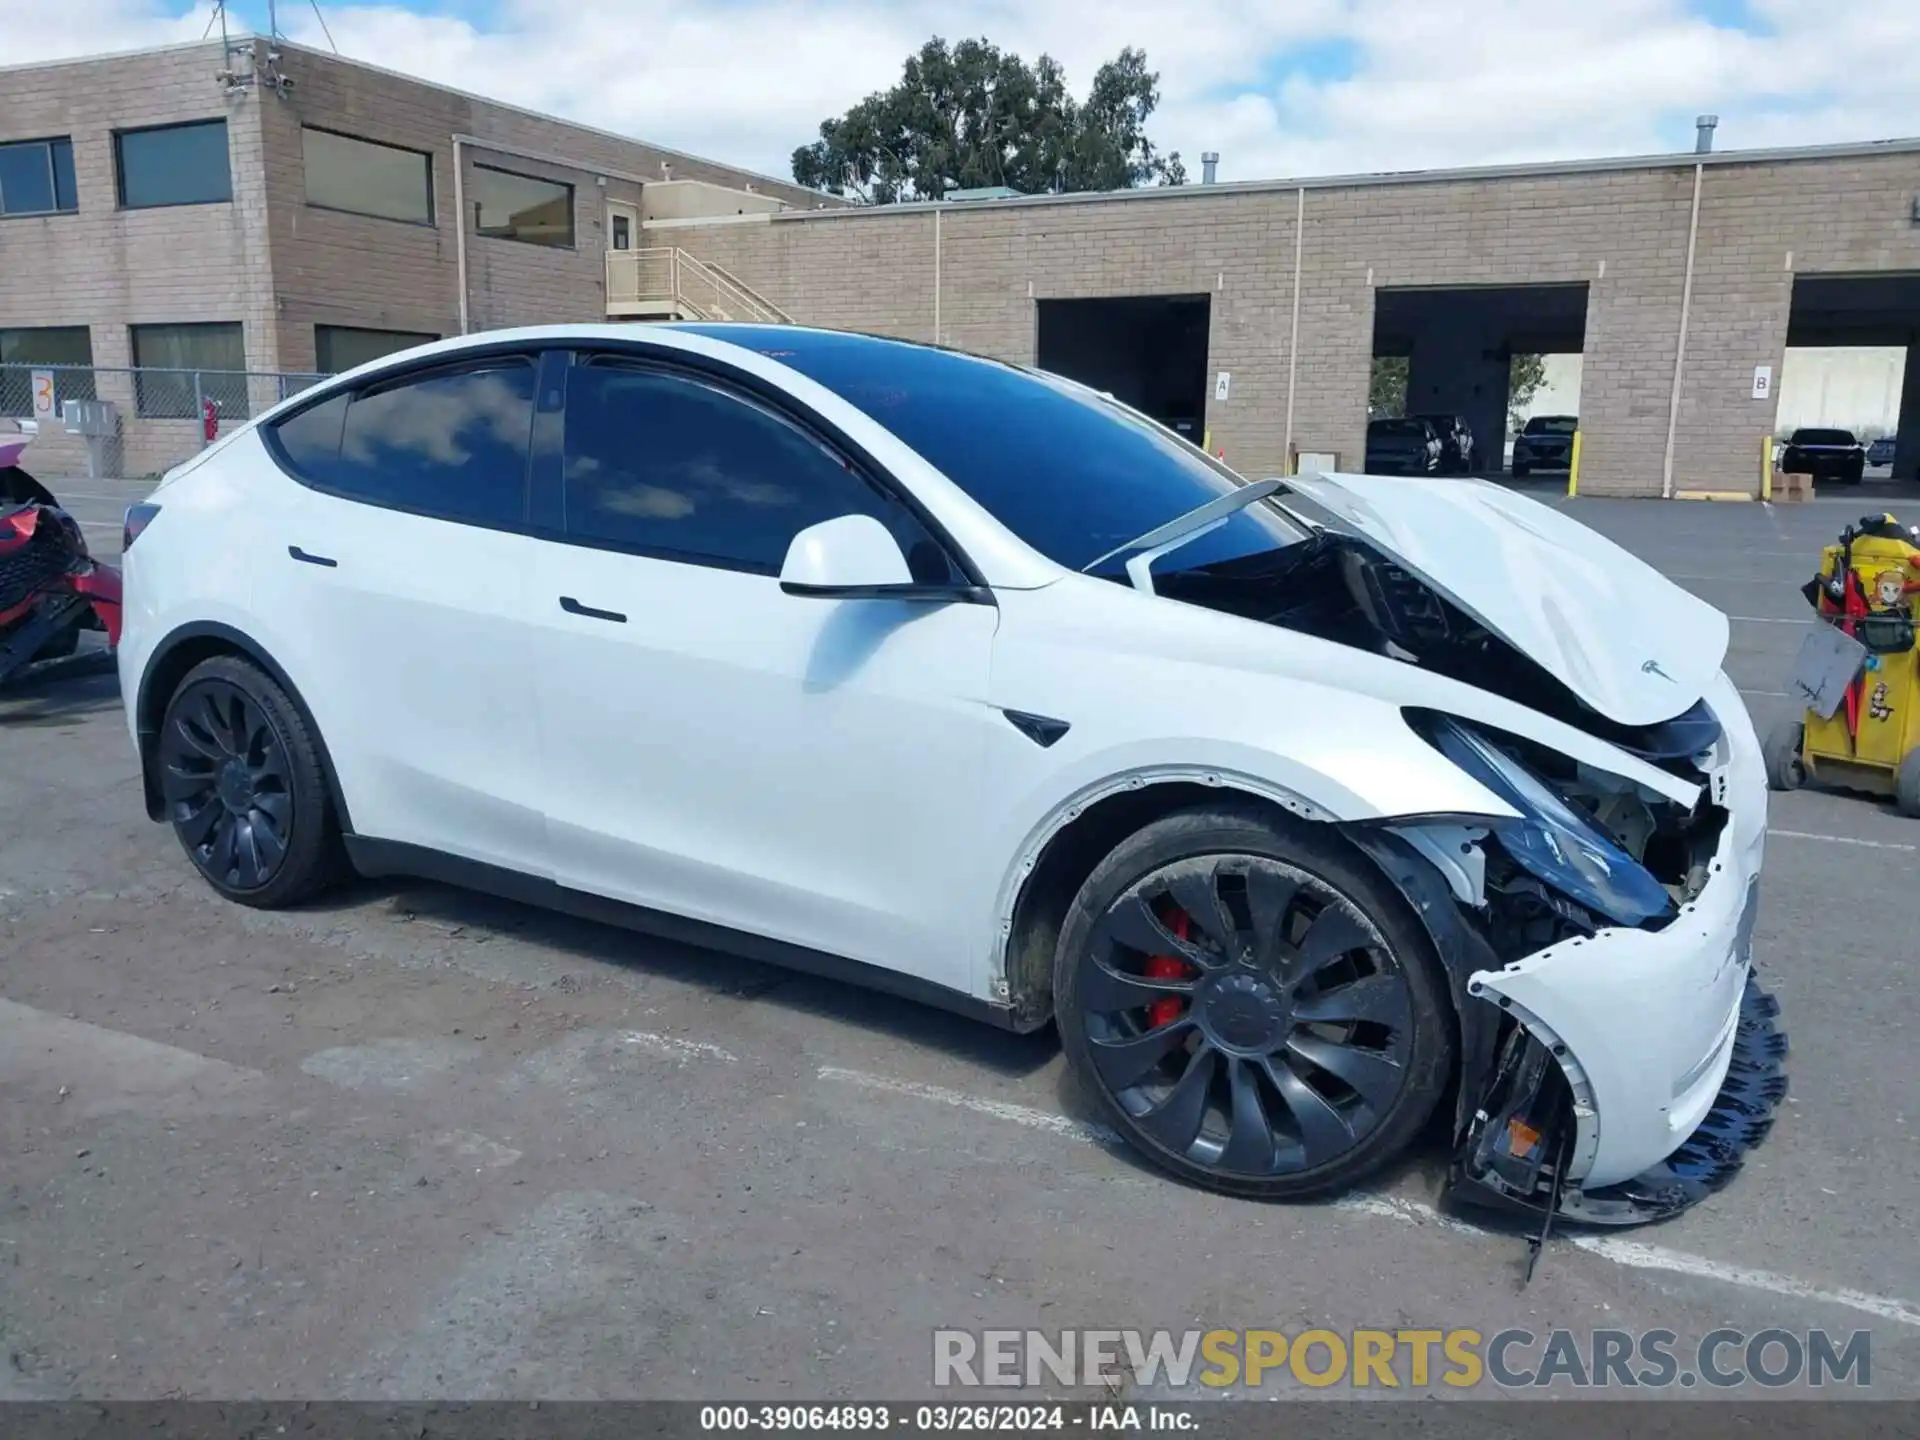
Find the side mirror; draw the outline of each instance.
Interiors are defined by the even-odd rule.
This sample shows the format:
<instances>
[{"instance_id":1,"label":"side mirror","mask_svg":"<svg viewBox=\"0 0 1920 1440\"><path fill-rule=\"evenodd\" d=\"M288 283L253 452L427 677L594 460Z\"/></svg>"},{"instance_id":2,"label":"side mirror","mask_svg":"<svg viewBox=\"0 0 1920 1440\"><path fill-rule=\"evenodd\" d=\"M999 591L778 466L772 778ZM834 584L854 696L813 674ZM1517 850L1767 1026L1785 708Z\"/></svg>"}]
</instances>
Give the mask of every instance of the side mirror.
<instances>
[{"instance_id":1,"label":"side mirror","mask_svg":"<svg viewBox=\"0 0 1920 1440\"><path fill-rule=\"evenodd\" d=\"M875 518L863 515L846 515L810 526L797 534L790 545L779 576L782 590L792 596L840 599L954 600L979 599L970 587L916 583L907 559L893 535Z\"/></svg>"}]
</instances>

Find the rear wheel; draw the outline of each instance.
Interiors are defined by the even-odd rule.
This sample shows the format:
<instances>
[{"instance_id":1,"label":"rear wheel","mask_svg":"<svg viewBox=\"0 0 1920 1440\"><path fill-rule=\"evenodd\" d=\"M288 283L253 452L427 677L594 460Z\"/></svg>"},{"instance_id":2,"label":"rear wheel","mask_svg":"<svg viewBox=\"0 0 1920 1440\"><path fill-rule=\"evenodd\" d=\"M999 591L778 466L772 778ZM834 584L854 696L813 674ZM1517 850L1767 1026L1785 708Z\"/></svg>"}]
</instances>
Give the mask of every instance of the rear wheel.
<instances>
[{"instance_id":1,"label":"rear wheel","mask_svg":"<svg viewBox=\"0 0 1920 1440\"><path fill-rule=\"evenodd\" d=\"M188 673L170 699L157 741L155 758L166 815L197 870L224 897L258 908L279 908L308 899L322 891L338 875L338 838L316 744L300 714L280 686L254 665L231 655L206 660Z\"/></svg>"},{"instance_id":2,"label":"rear wheel","mask_svg":"<svg viewBox=\"0 0 1920 1440\"><path fill-rule=\"evenodd\" d=\"M1526 478L1530 473L1530 468L1527 464L1515 461L1512 466L1512 474L1514 478Z\"/></svg>"},{"instance_id":3,"label":"rear wheel","mask_svg":"<svg viewBox=\"0 0 1920 1440\"><path fill-rule=\"evenodd\" d=\"M1055 1006L1066 1054L1123 1134L1159 1166L1207 1188L1259 1198L1303 1198L1343 1189L1403 1151L1428 1119L1452 1071L1453 1029L1430 940L1387 883L1362 857L1316 827L1249 807L1221 806L1181 812L1145 827L1114 850L1085 883L1066 921L1056 954Z\"/></svg>"}]
</instances>

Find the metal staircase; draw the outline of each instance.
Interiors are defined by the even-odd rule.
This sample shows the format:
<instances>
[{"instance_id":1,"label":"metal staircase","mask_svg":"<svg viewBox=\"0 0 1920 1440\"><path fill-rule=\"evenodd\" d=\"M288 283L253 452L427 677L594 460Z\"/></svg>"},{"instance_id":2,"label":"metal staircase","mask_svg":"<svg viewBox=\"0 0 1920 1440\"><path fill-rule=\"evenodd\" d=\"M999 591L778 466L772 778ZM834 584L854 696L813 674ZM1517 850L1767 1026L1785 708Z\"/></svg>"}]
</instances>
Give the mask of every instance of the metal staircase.
<instances>
[{"instance_id":1,"label":"metal staircase","mask_svg":"<svg viewBox=\"0 0 1920 1440\"><path fill-rule=\"evenodd\" d=\"M706 262L677 247L652 247L628 250L609 250L606 254L606 292L608 317L629 320L711 320L769 324L792 324L792 317L720 266Z\"/></svg>"}]
</instances>

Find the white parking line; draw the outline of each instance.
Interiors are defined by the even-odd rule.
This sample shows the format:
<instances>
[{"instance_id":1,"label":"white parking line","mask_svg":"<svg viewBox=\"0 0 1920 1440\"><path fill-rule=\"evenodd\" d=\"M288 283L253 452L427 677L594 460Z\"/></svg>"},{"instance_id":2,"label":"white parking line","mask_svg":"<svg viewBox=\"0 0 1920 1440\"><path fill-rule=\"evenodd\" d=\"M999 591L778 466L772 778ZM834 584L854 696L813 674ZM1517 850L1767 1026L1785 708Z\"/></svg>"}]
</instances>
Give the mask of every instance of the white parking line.
<instances>
[{"instance_id":1,"label":"white parking line","mask_svg":"<svg viewBox=\"0 0 1920 1440\"><path fill-rule=\"evenodd\" d=\"M968 1110L1088 1144L1107 1146L1122 1144L1119 1135L1103 1126L1086 1123L1070 1117L1009 1102L991 1100L942 1087L870 1074L862 1071L829 1066L819 1068L817 1077Z\"/></svg>"},{"instance_id":2,"label":"white parking line","mask_svg":"<svg viewBox=\"0 0 1920 1440\"><path fill-rule=\"evenodd\" d=\"M1842 836L1769 827L1767 834L1771 837L1846 845L1858 847L1907 852L1920 851L1920 845L1895 842L1880 841L1847 836Z\"/></svg>"},{"instance_id":3,"label":"white parking line","mask_svg":"<svg viewBox=\"0 0 1920 1440\"><path fill-rule=\"evenodd\" d=\"M1847 1289L1824 1289L1791 1276L1729 1265L1702 1257L1609 1236L1575 1234L1564 1237L1573 1246L1624 1268L1681 1274L1774 1294L1840 1306L1899 1323L1920 1327L1920 1309L1903 1299ZM1103 1127L1033 1107L981 1098L947 1088L829 1066L818 1069L818 1077L970 1111L1089 1144L1120 1144L1118 1135ZM1411 1225L1430 1226L1474 1239L1500 1239L1493 1232L1444 1214L1422 1201L1355 1192L1332 1202L1335 1209Z\"/></svg>"},{"instance_id":4,"label":"white parking line","mask_svg":"<svg viewBox=\"0 0 1920 1440\"><path fill-rule=\"evenodd\" d=\"M1736 622L1751 623L1800 625L1811 623L1810 618L1796 617L1759 617L1740 615L1728 615L1729 619Z\"/></svg>"},{"instance_id":5,"label":"white parking line","mask_svg":"<svg viewBox=\"0 0 1920 1440\"><path fill-rule=\"evenodd\" d=\"M692 1059L712 1060L727 1063L737 1063L737 1057L717 1045L683 1038L636 1031L626 1033L623 1037L624 1043L649 1050L683 1064Z\"/></svg>"},{"instance_id":6,"label":"white parking line","mask_svg":"<svg viewBox=\"0 0 1920 1440\"><path fill-rule=\"evenodd\" d=\"M1920 1308L1899 1298L1846 1289L1823 1289L1791 1276L1730 1265L1686 1253L1607 1235L1577 1233L1562 1236L1570 1245L1626 1268L1666 1272L1707 1279L1773 1294L1832 1304L1920 1328ZM1355 1193L1333 1202L1336 1209L1384 1218L1411 1225L1432 1225L1452 1232L1480 1238L1498 1238L1492 1232L1443 1214L1429 1204L1403 1198Z\"/></svg>"},{"instance_id":7,"label":"white parking line","mask_svg":"<svg viewBox=\"0 0 1920 1440\"><path fill-rule=\"evenodd\" d=\"M1611 1236L1582 1234L1568 1237L1576 1247L1628 1268L1669 1272L1703 1278L1780 1295L1838 1305L1898 1323L1920 1327L1920 1309L1898 1298L1847 1289L1825 1290L1784 1274L1725 1265L1705 1258Z\"/></svg>"}]
</instances>

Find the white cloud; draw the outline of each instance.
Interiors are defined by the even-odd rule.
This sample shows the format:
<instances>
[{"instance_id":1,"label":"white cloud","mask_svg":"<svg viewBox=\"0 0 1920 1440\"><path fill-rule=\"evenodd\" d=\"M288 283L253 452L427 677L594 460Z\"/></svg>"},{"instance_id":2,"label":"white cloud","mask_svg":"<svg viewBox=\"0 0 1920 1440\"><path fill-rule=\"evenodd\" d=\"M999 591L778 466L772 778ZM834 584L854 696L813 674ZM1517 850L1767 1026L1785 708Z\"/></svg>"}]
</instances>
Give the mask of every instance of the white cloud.
<instances>
[{"instance_id":1,"label":"white cloud","mask_svg":"<svg viewBox=\"0 0 1920 1440\"><path fill-rule=\"evenodd\" d=\"M1183 7L1129 0L658 0L501 0L475 7L485 29L438 4L422 15L397 4L325 4L326 21L343 54L771 173L784 174L791 149L813 138L818 122L896 78L902 59L929 35L984 35L1031 58L1044 50L1062 61L1077 89L1124 44L1142 46L1162 76L1163 104L1149 129L1163 149L1180 149L1195 171L1200 150L1222 150L1224 179L1640 153L1685 145L1693 113L1720 113L1722 148L1884 138L1920 133L1920 5L1911 0L1747 0L1762 33L1716 28L1681 0L1589 0L1575 7L1532 0L1195 0ZM199 37L209 10L168 0L0 0L8 59L30 60ZM1292 49L1350 45L1354 72L1324 79L1284 71ZM296 40L325 44L308 6L285 0L281 19Z\"/></svg>"}]
</instances>

